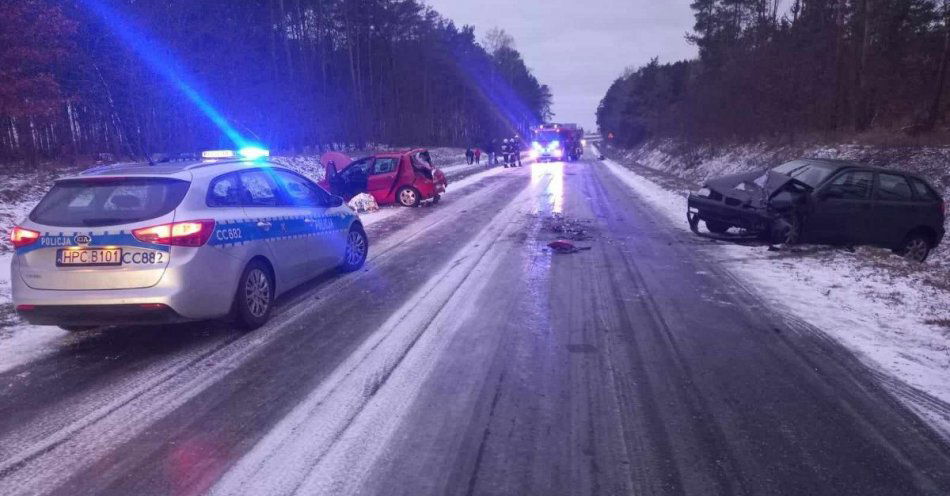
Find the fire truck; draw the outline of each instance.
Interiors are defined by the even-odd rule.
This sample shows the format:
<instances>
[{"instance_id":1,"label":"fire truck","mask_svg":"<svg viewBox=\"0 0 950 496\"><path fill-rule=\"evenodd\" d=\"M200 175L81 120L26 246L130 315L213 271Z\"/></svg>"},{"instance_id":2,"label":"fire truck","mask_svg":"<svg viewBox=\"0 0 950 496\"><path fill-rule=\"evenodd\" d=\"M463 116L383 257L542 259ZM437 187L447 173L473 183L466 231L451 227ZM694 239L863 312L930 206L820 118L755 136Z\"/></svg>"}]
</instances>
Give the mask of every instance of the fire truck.
<instances>
[{"instance_id":1,"label":"fire truck","mask_svg":"<svg viewBox=\"0 0 950 496\"><path fill-rule=\"evenodd\" d=\"M541 162L546 161L577 161L583 154L583 145L582 140L584 133L583 129L574 124L564 124L552 123L539 126L533 130L533 138L530 151L531 157Z\"/></svg>"}]
</instances>

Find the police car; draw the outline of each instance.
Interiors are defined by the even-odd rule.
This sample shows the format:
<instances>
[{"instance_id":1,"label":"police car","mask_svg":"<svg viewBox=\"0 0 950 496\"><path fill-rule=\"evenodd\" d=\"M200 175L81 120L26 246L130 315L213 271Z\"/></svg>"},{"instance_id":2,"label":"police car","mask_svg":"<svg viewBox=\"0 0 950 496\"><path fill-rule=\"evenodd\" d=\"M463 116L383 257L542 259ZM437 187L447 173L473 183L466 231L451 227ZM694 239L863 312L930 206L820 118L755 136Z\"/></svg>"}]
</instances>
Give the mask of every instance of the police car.
<instances>
[{"instance_id":1,"label":"police car","mask_svg":"<svg viewBox=\"0 0 950 496\"><path fill-rule=\"evenodd\" d=\"M348 206L302 175L270 163L263 152L242 155L231 151L204 152L203 160L155 165L122 165L99 168L59 180L11 236L15 250L11 276L14 305L21 317L34 324L58 325L70 331L103 325L163 323L233 317L237 324L249 330L260 326L270 317L275 296L328 270L356 271L365 263L369 243L358 216Z\"/></svg>"}]
</instances>

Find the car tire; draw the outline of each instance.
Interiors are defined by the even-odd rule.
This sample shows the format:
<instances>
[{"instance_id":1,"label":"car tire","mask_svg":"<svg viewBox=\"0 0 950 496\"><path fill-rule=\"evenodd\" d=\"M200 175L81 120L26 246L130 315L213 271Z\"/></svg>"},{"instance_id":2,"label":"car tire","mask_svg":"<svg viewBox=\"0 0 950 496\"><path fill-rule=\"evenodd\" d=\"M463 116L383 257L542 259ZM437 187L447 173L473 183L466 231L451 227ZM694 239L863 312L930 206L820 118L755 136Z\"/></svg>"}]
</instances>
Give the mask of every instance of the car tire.
<instances>
[{"instance_id":1,"label":"car tire","mask_svg":"<svg viewBox=\"0 0 950 496\"><path fill-rule=\"evenodd\" d=\"M712 221L705 221L707 229L711 232L715 234L725 234L731 226L728 224Z\"/></svg>"},{"instance_id":2,"label":"car tire","mask_svg":"<svg viewBox=\"0 0 950 496\"><path fill-rule=\"evenodd\" d=\"M258 260L253 260L247 265L240 278L233 305L233 317L236 325L245 330L251 330L261 327L269 318L273 308L275 283L272 271L266 264Z\"/></svg>"},{"instance_id":3,"label":"car tire","mask_svg":"<svg viewBox=\"0 0 950 496\"><path fill-rule=\"evenodd\" d=\"M778 218L773 224L771 230L771 239L772 243L777 244L793 245L799 243L801 236L801 219L795 215Z\"/></svg>"},{"instance_id":4,"label":"car tire","mask_svg":"<svg viewBox=\"0 0 950 496\"><path fill-rule=\"evenodd\" d=\"M347 234L345 251L343 261L337 269L341 272L353 272L362 268L365 263L368 253L369 243L368 238L363 228L357 224L353 226Z\"/></svg>"},{"instance_id":5,"label":"car tire","mask_svg":"<svg viewBox=\"0 0 950 496\"><path fill-rule=\"evenodd\" d=\"M919 263L923 263L927 258L932 248L929 237L920 232L908 234L897 253L902 256L907 260Z\"/></svg>"},{"instance_id":6,"label":"car tire","mask_svg":"<svg viewBox=\"0 0 950 496\"><path fill-rule=\"evenodd\" d=\"M98 328L97 326L57 326L63 330L72 333L83 333L88 332L94 330Z\"/></svg>"},{"instance_id":7,"label":"car tire","mask_svg":"<svg viewBox=\"0 0 950 496\"><path fill-rule=\"evenodd\" d=\"M420 201L420 193L415 188L409 187L402 187L397 192L397 199L400 205L407 207L417 207Z\"/></svg>"}]
</instances>

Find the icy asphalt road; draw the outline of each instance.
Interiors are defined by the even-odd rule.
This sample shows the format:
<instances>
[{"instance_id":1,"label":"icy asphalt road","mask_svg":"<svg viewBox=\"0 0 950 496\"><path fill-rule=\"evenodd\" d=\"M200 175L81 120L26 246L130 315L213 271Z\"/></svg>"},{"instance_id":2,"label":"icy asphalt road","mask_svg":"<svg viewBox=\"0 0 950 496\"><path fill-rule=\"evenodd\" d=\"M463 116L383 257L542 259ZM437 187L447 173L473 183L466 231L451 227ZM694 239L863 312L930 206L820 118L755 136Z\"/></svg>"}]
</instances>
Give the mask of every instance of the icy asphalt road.
<instances>
[{"instance_id":1,"label":"icy asphalt road","mask_svg":"<svg viewBox=\"0 0 950 496\"><path fill-rule=\"evenodd\" d=\"M714 263L694 254L694 238L672 227L597 162L505 169L451 194L438 206L404 211L370 227L373 257L363 273L323 277L285 298L272 324L244 336L217 325L204 324L160 329L120 329L92 335L39 360L0 374L0 494L379 494L383 495L472 494L776 494L883 495L950 494L950 448L875 382L874 376L846 351L794 318L773 313ZM577 243L592 250L556 256L545 247L565 219L590 237Z\"/></svg>"}]
</instances>

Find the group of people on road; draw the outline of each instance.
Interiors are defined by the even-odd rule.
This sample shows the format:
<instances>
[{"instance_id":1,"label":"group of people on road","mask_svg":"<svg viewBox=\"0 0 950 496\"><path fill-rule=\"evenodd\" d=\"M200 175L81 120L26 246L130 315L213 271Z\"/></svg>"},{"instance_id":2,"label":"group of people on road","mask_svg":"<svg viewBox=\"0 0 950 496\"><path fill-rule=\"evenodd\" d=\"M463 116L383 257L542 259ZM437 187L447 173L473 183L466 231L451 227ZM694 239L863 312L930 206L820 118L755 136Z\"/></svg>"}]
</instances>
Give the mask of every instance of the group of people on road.
<instances>
[{"instance_id":1,"label":"group of people on road","mask_svg":"<svg viewBox=\"0 0 950 496\"><path fill-rule=\"evenodd\" d=\"M502 142L501 147L501 151L503 159L503 163L505 167L509 167L522 166L521 155L523 148L520 138L514 137L516 138L504 139Z\"/></svg>"},{"instance_id":2,"label":"group of people on road","mask_svg":"<svg viewBox=\"0 0 950 496\"><path fill-rule=\"evenodd\" d=\"M506 167L522 166L521 155L524 147L520 139L517 136L512 138L507 138L500 140L494 139L486 143L484 152L487 156L487 166L491 166L500 164ZM480 164L482 150L477 147L469 147L465 153L468 164Z\"/></svg>"},{"instance_id":3,"label":"group of people on road","mask_svg":"<svg viewBox=\"0 0 950 496\"><path fill-rule=\"evenodd\" d=\"M467 148L465 153L467 162L469 165L476 164L480 164L481 157L482 153L481 149L477 147L473 148Z\"/></svg>"}]
</instances>

